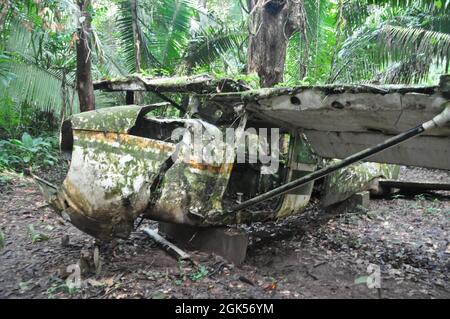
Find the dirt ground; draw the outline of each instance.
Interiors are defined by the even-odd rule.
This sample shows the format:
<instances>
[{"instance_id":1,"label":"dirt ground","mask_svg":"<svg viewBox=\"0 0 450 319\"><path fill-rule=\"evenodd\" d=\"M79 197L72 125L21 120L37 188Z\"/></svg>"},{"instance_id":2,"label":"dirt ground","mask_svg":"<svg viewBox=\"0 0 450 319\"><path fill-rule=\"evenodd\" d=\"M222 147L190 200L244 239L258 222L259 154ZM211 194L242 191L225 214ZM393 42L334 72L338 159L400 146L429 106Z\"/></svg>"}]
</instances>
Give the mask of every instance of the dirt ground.
<instances>
[{"instance_id":1,"label":"dirt ground","mask_svg":"<svg viewBox=\"0 0 450 319\"><path fill-rule=\"evenodd\" d=\"M7 298L398 298L450 298L450 235L450 193L409 197L395 196L391 199L371 199L369 210L339 215L319 209L313 204L302 214L283 221L245 226L251 237L246 261L238 267L228 264L220 257L197 252L193 253L196 264L178 261L162 250L142 232L143 225L127 240L98 247L99 257L95 257L96 244L93 238L84 234L54 214L44 201L37 187L27 177L9 176L10 182L0 186L0 229L4 236L4 246L0 251L0 298ZM450 172L402 167L401 178L407 180L450 182ZM69 274L67 267L78 262L82 265L82 281L79 289L69 288L65 282ZM365 284L369 263L381 268L381 289L371 289ZM61 173L56 169L48 173L57 180L61 178ZM157 223L148 223L153 228Z\"/></svg>"}]
</instances>

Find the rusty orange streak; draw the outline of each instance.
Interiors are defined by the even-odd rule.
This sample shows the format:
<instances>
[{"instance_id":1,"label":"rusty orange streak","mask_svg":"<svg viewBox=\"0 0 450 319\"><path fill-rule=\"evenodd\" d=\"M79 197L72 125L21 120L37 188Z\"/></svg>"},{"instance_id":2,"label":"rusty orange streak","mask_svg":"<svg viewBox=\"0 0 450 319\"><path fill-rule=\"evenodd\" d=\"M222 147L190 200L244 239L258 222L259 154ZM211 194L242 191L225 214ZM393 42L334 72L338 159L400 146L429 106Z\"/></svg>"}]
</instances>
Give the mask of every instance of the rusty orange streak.
<instances>
[{"instance_id":1,"label":"rusty orange streak","mask_svg":"<svg viewBox=\"0 0 450 319\"><path fill-rule=\"evenodd\" d=\"M157 149L160 151L167 153L172 153L175 149L175 145L165 142L127 134L125 133L100 132L96 131L80 130L75 130L75 136L79 136L81 138L89 140L93 140L101 142L112 143L116 142L121 143L125 143L145 149ZM216 174L225 175L231 172L233 164L229 163L220 165L214 165L206 164L194 161L190 161L186 163L190 168L207 171Z\"/></svg>"}]
</instances>

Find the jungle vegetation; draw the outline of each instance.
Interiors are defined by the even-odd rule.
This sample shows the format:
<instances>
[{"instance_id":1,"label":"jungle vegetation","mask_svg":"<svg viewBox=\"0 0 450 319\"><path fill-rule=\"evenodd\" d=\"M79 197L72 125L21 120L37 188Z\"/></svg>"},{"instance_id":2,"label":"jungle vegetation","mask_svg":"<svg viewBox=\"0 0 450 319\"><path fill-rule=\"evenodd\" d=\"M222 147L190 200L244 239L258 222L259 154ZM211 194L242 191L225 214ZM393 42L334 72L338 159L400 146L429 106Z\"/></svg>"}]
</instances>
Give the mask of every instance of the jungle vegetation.
<instances>
[{"instance_id":1,"label":"jungle vegetation","mask_svg":"<svg viewBox=\"0 0 450 319\"><path fill-rule=\"evenodd\" d=\"M92 80L107 79L138 73L153 76L165 76L208 73L221 77L230 77L243 80L254 87L309 85L329 83L375 83L385 84L436 83L439 75L448 72L450 57L450 0L221 0L0 0L0 7L0 168L25 165L21 151L30 155L29 161L43 152L46 163L53 163L51 149L61 120L71 114L87 110L125 104L125 95L96 92L92 90ZM140 97L140 102L160 101L158 97L150 93ZM178 110L169 108L164 112L177 116Z\"/></svg>"}]
</instances>

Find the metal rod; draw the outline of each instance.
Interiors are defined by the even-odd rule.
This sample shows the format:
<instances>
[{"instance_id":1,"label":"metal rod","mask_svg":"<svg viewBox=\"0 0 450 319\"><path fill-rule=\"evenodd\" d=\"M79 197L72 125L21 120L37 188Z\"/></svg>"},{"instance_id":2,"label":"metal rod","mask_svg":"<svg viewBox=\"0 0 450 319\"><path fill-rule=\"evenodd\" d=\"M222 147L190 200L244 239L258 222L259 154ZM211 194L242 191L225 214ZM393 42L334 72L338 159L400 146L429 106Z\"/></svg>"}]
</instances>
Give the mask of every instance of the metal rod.
<instances>
[{"instance_id":1,"label":"metal rod","mask_svg":"<svg viewBox=\"0 0 450 319\"><path fill-rule=\"evenodd\" d=\"M444 104L444 111L431 120L397 135L379 144L356 153L338 162L311 173L305 176L285 184L272 190L257 196L241 203L232 208L229 212L235 212L269 199L286 193L296 188L325 176L335 171L367 158L418 135L419 135L425 131L439 126L443 126L450 121L450 105L446 106Z\"/></svg>"}]
</instances>

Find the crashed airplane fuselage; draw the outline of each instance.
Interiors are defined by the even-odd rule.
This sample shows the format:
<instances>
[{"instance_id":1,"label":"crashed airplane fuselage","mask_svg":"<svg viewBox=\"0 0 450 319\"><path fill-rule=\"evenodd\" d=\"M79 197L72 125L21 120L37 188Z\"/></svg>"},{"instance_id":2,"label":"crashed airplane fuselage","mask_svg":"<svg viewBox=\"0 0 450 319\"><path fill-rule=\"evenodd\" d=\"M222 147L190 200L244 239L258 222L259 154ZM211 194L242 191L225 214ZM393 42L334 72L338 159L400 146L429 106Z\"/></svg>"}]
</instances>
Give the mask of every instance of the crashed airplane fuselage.
<instances>
[{"instance_id":1,"label":"crashed airplane fuselage","mask_svg":"<svg viewBox=\"0 0 450 319\"><path fill-rule=\"evenodd\" d=\"M132 230L134 222L139 215L154 220L199 226L223 225L238 222L251 221L251 217L240 214L227 214L223 207L225 194L230 185L230 178L236 154L234 147L228 148L221 158L205 161L201 152L202 158L193 157L191 137L195 135L195 130L208 131L200 142L202 147L211 145L214 137L220 135L220 128L199 119L157 119L148 114L157 106L127 106L104 109L75 115L63 124L61 142L61 149L66 159L70 161L69 171L58 191L51 199L52 203L66 219L83 231L102 240L107 240L115 237L126 238ZM307 204L312 188L308 186L303 192L286 197L286 201L275 211L271 212L272 216L278 216L298 210ZM246 123L246 116L242 116L234 131L237 135L242 134ZM235 182L237 189L245 184L239 177L233 177ZM305 171L314 170L314 164L303 164ZM180 139L173 141L174 131ZM298 168L291 172L299 172Z\"/></svg>"},{"instance_id":2,"label":"crashed airplane fuselage","mask_svg":"<svg viewBox=\"0 0 450 319\"><path fill-rule=\"evenodd\" d=\"M212 126L200 120L161 120L147 118L146 114L151 111L151 107L126 106L79 114L64 123L62 132L61 147L66 157L70 162L70 168L54 202L72 223L85 232L101 239L109 239L115 237L127 237L132 229L134 220L140 215L159 220L194 225L205 224L214 224L221 212L221 200L231 168L229 164L197 164L194 160L186 162L176 154L184 151L183 143L176 144L168 141L173 130L179 127L193 127L197 124L210 129Z\"/></svg>"},{"instance_id":3,"label":"crashed airplane fuselage","mask_svg":"<svg viewBox=\"0 0 450 319\"><path fill-rule=\"evenodd\" d=\"M347 87L308 87L238 92L220 92L224 82L213 88L204 85L211 79L196 79L187 86L174 85L169 81L157 81L138 78L134 80L101 83L100 88L112 91L152 90L156 87L159 94L164 88L169 92L182 92L183 88L190 92L192 109L187 112L197 118L179 119L163 119L152 116L152 111L161 105L139 106L131 105L102 109L75 115L64 122L61 136L61 150L71 166L63 183L49 198L61 215L83 231L102 240L128 237L138 216L160 221L198 226L210 226L249 222L285 217L299 212L308 204L313 186L312 182L285 193L274 203L248 210L230 213L229 208L236 203L313 172L317 167L319 155L326 158L342 158L429 119L440 112L448 100L448 92L438 87L414 88L392 87L387 89L361 86ZM430 132L419 138L403 143L373 157L373 161L449 169L450 130L448 126ZM244 134L248 126L280 128L281 132L279 142L281 167L269 176L262 173L266 167L258 161L249 161L245 151L246 163L236 161L239 145L256 143L260 147L260 139ZM384 164L368 164L355 172L363 173L346 175L342 173L330 175L323 200L328 205L347 198L355 191L369 188L373 179L379 177L394 178L399 171ZM196 147L192 139L196 131L208 132L197 142L202 150L218 143L217 136L222 136L228 128L233 128L234 138L240 141L216 158L205 161L203 151L199 154L191 151ZM342 185L342 179L353 182ZM425 154L429 149L436 154ZM266 144L272 142L267 137Z\"/></svg>"}]
</instances>

